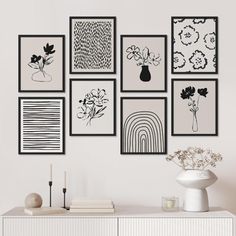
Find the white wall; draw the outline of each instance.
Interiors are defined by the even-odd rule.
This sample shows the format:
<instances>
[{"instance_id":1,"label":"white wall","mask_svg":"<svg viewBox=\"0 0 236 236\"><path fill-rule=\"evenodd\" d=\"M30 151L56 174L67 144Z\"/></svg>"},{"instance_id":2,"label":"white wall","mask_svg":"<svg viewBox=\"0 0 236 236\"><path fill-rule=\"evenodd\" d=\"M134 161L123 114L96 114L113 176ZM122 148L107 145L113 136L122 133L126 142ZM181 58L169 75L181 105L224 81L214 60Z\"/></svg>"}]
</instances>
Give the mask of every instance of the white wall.
<instances>
[{"instance_id":1,"label":"white wall","mask_svg":"<svg viewBox=\"0 0 236 236\"><path fill-rule=\"evenodd\" d=\"M119 34L168 34L169 71L168 82L168 93L149 95L159 95L168 96L169 101L168 108L169 152L192 145L208 147L223 154L225 160L214 170L219 179L209 190L211 205L220 206L236 212L236 171L235 136L236 132L235 91L236 84L235 73L236 52L235 47L236 32L235 27L235 11L234 0L227 1L205 0L192 1L150 0L143 1L139 0L28 0L1 1L0 6L0 28L1 32L0 43L0 165L0 212L2 213L12 207L22 205L26 195L31 192L37 192L41 194L46 205L48 202L48 190L49 164L54 163L54 175L53 204L58 206L62 205L62 193L63 171L67 170L69 174L68 200L74 197L112 198L116 204L133 204L160 205L160 196L175 195L183 199L184 189L175 182L175 178L180 169L171 163L167 163L164 156L121 156L119 148L120 143L119 130L120 115L119 108L120 86L119 71L120 66L119 59ZM219 77L219 137L170 137L170 83L171 77L170 68L170 19L171 15L219 15L219 76L208 76L214 78ZM75 78L80 76L72 76L68 74L69 60L69 19L72 15L76 16L85 15L106 15L117 16L117 66L118 70L117 75L103 77L117 78L118 96L117 137L69 137L68 132L68 114L69 78ZM66 34L66 94L58 94L66 97L67 112L66 121L66 156L18 156L18 123L17 98L26 94L17 92L18 86L18 56L17 34ZM50 94L28 94L26 95L41 96ZM147 94L134 94L139 96Z\"/></svg>"}]
</instances>

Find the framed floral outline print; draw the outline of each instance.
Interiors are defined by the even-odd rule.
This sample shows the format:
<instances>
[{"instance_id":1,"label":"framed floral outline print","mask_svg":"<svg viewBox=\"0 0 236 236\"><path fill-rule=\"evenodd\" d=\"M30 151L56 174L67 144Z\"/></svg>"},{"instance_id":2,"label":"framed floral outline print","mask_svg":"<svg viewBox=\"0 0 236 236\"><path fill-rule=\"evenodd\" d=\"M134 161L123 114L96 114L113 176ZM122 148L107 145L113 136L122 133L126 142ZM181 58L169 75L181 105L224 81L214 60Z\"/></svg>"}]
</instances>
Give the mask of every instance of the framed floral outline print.
<instances>
[{"instance_id":1,"label":"framed floral outline print","mask_svg":"<svg viewBox=\"0 0 236 236\"><path fill-rule=\"evenodd\" d=\"M167 35L121 35L120 44L121 42L121 92L167 92Z\"/></svg>"},{"instance_id":2,"label":"framed floral outline print","mask_svg":"<svg viewBox=\"0 0 236 236\"><path fill-rule=\"evenodd\" d=\"M19 146L19 154L65 154L65 97L18 97L19 115Z\"/></svg>"},{"instance_id":3,"label":"framed floral outline print","mask_svg":"<svg viewBox=\"0 0 236 236\"><path fill-rule=\"evenodd\" d=\"M65 92L65 35L19 35L18 38L18 92Z\"/></svg>"},{"instance_id":4,"label":"framed floral outline print","mask_svg":"<svg viewBox=\"0 0 236 236\"><path fill-rule=\"evenodd\" d=\"M218 74L218 17L214 16L175 16L171 18L172 44L172 67L172 74Z\"/></svg>"},{"instance_id":5,"label":"framed floral outline print","mask_svg":"<svg viewBox=\"0 0 236 236\"><path fill-rule=\"evenodd\" d=\"M70 136L116 136L116 79L70 79Z\"/></svg>"},{"instance_id":6,"label":"framed floral outline print","mask_svg":"<svg viewBox=\"0 0 236 236\"><path fill-rule=\"evenodd\" d=\"M167 97L121 97L121 123L120 127L121 131L121 154L127 154L140 155L167 154L167 137L168 136L167 129Z\"/></svg>"},{"instance_id":7,"label":"framed floral outline print","mask_svg":"<svg viewBox=\"0 0 236 236\"><path fill-rule=\"evenodd\" d=\"M172 136L218 136L218 79L194 79L172 79Z\"/></svg>"},{"instance_id":8,"label":"framed floral outline print","mask_svg":"<svg viewBox=\"0 0 236 236\"><path fill-rule=\"evenodd\" d=\"M107 16L101 17L100 16L76 17L72 16L74 17L70 17L70 74L116 74L116 17Z\"/></svg>"}]
</instances>

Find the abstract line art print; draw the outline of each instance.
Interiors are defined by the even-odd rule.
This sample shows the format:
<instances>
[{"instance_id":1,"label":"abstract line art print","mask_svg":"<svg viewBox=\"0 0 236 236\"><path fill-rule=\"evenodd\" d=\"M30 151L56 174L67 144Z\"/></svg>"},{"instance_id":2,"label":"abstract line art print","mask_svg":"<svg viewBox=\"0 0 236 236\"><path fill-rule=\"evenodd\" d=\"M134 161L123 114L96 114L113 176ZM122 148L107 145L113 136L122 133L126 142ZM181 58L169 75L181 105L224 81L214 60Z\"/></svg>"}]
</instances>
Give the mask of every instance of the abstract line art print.
<instances>
[{"instance_id":1,"label":"abstract line art print","mask_svg":"<svg viewBox=\"0 0 236 236\"><path fill-rule=\"evenodd\" d=\"M65 135L64 129L65 105L64 98L44 97L19 97L19 154L65 154Z\"/></svg>"},{"instance_id":2,"label":"abstract line art print","mask_svg":"<svg viewBox=\"0 0 236 236\"><path fill-rule=\"evenodd\" d=\"M172 73L177 74L187 73L198 74L218 74L218 17L184 17L172 17Z\"/></svg>"},{"instance_id":3,"label":"abstract line art print","mask_svg":"<svg viewBox=\"0 0 236 236\"><path fill-rule=\"evenodd\" d=\"M112 136L116 135L116 115L115 117L116 109L116 83L115 79L71 79L70 82L70 136Z\"/></svg>"},{"instance_id":4,"label":"abstract line art print","mask_svg":"<svg viewBox=\"0 0 236 236\"><path fill-rule=\"evenodd\" d=\"M111 74L116 73L116 17L70 17L70 73L75 74L91 74L96 73Z\"/></svg>"},{"instance_id":5,"label":"abstract line art print","mask_svg":"<svg viewBox=\"0 0 236 236\"><path fill-rule=\"evenodd\" d=\"M218 119L217 115L218 105L218 96L217 92L218 88L218 81L215 79L193 79L189 80L185 79L173 79L172 82L172 135L182 135L189 136L187 135L212 136L218 134Z\"/></svg>"},{"instance_id":6,"label":"abstract line art print","mask_svg":"<svg viewBox=\"0 0 236 236\"><path fill-rule=\"evenodd\" d=\"M138 98L136 97L128 97L124 98L121 98L121 154L167 154L167 114L166 108L167 104L167 98L151 97Z\"/></svg>"},{"instance_id":7,"label":"abstract line art print","mask_svg":"<svg viewBox=\"0 0 236 236\"><path fill-rule=\"evenodd\" d=\"M65 88L65 35L19 35L19 92L63 92Z\"/></svg>"},{"instance_id":8,"label":"abstract line art print","mask_svg":"<svg viewBox=\"0 0 236 236\"><path fill-rule=\"evenodd\" d=\"M121 92L165 92L167 85L167 35L121 35Z\"/></svg>"}]
</instances>

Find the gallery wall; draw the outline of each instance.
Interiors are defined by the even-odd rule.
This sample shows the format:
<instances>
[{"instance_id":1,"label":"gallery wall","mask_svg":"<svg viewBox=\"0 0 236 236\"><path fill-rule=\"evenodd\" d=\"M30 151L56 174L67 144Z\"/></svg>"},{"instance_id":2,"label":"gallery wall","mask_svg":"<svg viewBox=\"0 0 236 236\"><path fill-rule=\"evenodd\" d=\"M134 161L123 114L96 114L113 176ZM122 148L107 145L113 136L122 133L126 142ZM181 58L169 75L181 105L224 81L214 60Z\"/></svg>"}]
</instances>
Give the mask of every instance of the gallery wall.
<instances>
[{"instance_id":1,"label":"gallery wall","mask_svg":"<svg viewBox=\"0 0 236 236\"><path fill-rule=\"evenodd\" d=\"M143 1L132 0L128 1L102 0L63 0L55 1L16 0L2 2L0 9L0 24L1 28L0 51L1 78L0 107L0 212L2 213L15 206L23 205L25 196L31 192L37 192L41 194L45 205L48 205L49 199L48 187L50 162L53 164L53 205L58 206L62 205L63 174L66 169L68 176L68 205L72 198L77 197L112 199L116 204L151 205L160 206L162 196L176 196L183 200L184 190L174 179L181 170L172 163L166 162L165 155L131 155L120 155L120 96L130 96L128 93L120 94L120 34L168 34L168 93L151 93L143 96L168 96L168 152L171 153L176 150L193 146L198 146L212 149L223 154L224 160L214 170L219 180L209 188L210 205L224 207L236 213L236 180L235 137L236 132L234 103L235 99L235 49L234 44L236 33L234 22L234 1L223 2L211 0L202 0L192 3L186 0L182 1L159 1L155 0ZM26 95L18 92L18 34L66 34L66 92L52 95L66 97L66 155L18 155L18 97ZM171 17L180 15L193 16L219 16L219 75L190 75L171 75L170 51ZM69 16L117 16L117 74L111 75L69 75ZM171 137L171 78L200 78L218 78L219 86L219 137ZM109 137L75 137L69 136L69 78L92 78L115 78L117 82L117 136ZM37 96L51 96L48 94L37 94ZM142 96L138 93L133 93L131 96ZM30 93L26 96L35 96Z\"/></svg>"}]
</instances>

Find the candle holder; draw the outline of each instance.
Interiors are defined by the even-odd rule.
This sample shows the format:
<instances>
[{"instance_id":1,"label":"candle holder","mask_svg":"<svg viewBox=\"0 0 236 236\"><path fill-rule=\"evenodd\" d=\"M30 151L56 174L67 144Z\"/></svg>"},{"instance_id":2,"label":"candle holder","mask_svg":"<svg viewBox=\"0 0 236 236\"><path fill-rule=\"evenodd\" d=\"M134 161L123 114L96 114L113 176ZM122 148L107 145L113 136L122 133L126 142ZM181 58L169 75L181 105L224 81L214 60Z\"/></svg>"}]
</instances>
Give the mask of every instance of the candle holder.
<instances>
[{"instance_id":1,"label":"candle holder","mask_svg":"<svg viewBox=\"0 0 236 236\"><path fill-rule=\"evenodd\" d=\"M162 209L165 211L178 211L179 209L179 201L178 197L174 197L174 196L172 197L162 197Z\"/></svg>"},{"instance_id":2,"label":"candle holder","mask_svg":"<svg viewBox=\"0 0 236 236\"><path fill-rule=\"evenodd\" d=\"M65 188L63 188L63 193L64 203L63 208L67 210L69 210L69 207L66 207L66 193L67 189Z\"/></svg>"},{"instance_id":3,"label":"candle holder","mask_svg":"<svg viewBox=\"0 0 236 236\"><path fill-rule=\"evenodd\" d=\"M52 207L52 181L49 181L49 206Z\"/></svg>"}]
</instances>

